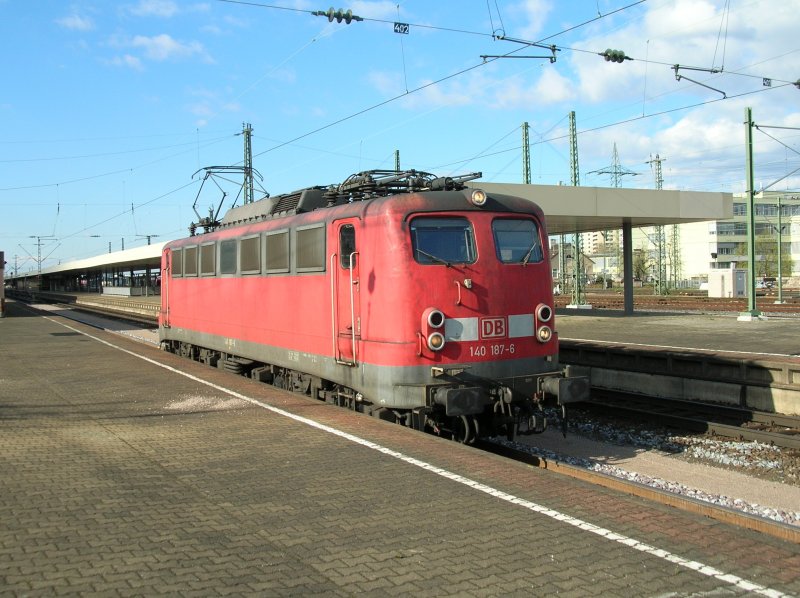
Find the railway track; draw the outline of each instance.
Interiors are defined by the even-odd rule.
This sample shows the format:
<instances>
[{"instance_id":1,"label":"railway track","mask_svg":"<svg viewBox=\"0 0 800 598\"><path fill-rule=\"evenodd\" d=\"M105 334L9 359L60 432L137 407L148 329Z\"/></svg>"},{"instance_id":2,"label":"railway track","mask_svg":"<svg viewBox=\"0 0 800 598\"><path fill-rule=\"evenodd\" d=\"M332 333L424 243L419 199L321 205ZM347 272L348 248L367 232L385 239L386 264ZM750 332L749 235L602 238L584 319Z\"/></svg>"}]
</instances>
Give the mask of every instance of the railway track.
<instances>
[{"instance_id":1,"label":"railway track","mask_svg":"<svg viewBox=\"0 0 800 598\"><path fill-rule=\"evenodd\" d=\"M791 542L800 543L800 528L691 498L615 477L588 469L545 457L504 444L485 441L476 442L475 448L559 474L582 480L588 483L601 486L720 521L743 528L763 533Z\"/></svg>"},{"instance_id":2,"label":"railway track","mask_svg":"<svg viewBox=\"0 0 800 598\"><path fill-rule=\"evenodd\" d=\"M779 447L800 451L800 417L773 413L762 412L730 406L656 397L611 391L592 389L592 402L583 404L594 410L602 409L604 413L613 412L630 416L642 416L663 425L689 431L747 441L754 441Z\"/></svg>"},{"instance_id":3,"label":"railway track","mask_svg":"<svg viewBox=\"0 0 800 598\"><path fill-rule=\"evenodd\" d=\"M742 312L747 310L747 298L716 298L689 294L685 295L669 295L661 296L649 294L634 294L634 310L641 311L651 311L728 312ZM756 308L765 313L787 315L800 313L800 299L796 290L785 292L783 298L784 302L776 305L777 293L767 294L756 297ZM624 310L624 298L621 291L591 292L586 293L586 302L596 309ZM561 295L554 298L556 308L563 308L572 301L570 295Z\"/></svg>"},{"instance_id":4,"label":"railway track","mask_svg":"<svg viewBox=\"0 0 800 598\"><path fill-rule=\"evenodd\" d=\"M54 293L36 293L12 292L9 296L27 303L41 301L55 305L60 305L67 308L152 326L158 326L159 304L131 298L115 297L107 297L100 294L92 294L88 293L77 295Z\"/></svg>"}]
</instances>

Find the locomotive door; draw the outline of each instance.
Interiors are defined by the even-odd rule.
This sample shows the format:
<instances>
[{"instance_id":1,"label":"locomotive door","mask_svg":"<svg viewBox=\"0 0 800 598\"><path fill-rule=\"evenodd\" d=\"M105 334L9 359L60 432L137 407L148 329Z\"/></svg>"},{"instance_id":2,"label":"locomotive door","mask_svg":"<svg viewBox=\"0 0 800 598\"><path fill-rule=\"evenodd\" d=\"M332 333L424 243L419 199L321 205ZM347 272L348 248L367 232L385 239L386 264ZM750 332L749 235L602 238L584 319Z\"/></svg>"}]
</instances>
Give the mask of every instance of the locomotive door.
<instances>
[{"instance_id":1,"label":"locomotive door","mask_svg":"<svg viewBox=\"0 0 800 598\"><path fill-rule=\"evenodd\" d=\"M337 220L334 224L335 245L330 256L333 314L334 353L337 362L354 366L358 359L358 344L361 334L360 301L359 258L356 240L356 226L358 219Z\"/></svg>"},{"instance_id":2,"label":"locomotive door","mask_svg":"<svg viewBox=\"0 0 800 598\"><path fill-rule=\"evenodd\" d=\"M160 273L161 285L161 324L167 329L170 325L169 311L170 301L169 293L172 270L173 251L168 249L164 254L164 263Z\"/></svg>"}]
</instances>

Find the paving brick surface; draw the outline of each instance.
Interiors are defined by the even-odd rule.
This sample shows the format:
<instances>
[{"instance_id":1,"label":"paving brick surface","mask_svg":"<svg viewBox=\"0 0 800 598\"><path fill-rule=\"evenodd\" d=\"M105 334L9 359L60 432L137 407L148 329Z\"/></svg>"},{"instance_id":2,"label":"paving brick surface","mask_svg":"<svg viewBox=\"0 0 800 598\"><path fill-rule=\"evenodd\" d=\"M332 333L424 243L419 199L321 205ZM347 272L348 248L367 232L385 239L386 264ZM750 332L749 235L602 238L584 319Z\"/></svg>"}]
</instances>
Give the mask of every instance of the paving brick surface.
<instances>
[{"instance_id":1,"label":"paving brick surface","mask_svg":"<svg viewBox=\"0 0 800 598\"><path fill-rule=\"evenodd\" d=\"M492 496L370 448L293 420L95 340L81 332L288 412L328 425L489 486L777 590L800 595L799 547L514 463L464 447L267 387L77 324L43 317L12 301L0 327L0 594L38 596L59 594L156 595L420 595L496 596L501 595L747 595L745 590Z\"/></svg>"}]
</instances>

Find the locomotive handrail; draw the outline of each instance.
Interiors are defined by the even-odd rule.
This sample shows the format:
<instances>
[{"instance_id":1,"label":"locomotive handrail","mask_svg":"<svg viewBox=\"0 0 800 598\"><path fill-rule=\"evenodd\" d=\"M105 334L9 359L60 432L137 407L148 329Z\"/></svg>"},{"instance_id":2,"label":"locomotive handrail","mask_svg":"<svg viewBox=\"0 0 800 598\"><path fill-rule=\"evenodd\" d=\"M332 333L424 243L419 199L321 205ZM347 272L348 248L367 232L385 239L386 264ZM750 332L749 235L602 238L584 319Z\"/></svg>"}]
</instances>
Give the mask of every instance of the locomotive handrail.
<instances>
[{"instance_id":1,"label":"locomotive handrail","mask_svg":"<svg viewBox=\"0 0 800 598\"><path fill-rule=\"evenodd\" d=\"M165 253L165 266L161 272L162 284L162 291L163 297L161 310L162 314L162 322L163 326L168 327L170 326L170 305L171 307L170 296L171 279L172 270L171 266L173 258L172 251L168 249Z\"/></svg>"},{"instance_id":2,"label":"locomotive handrail","mask_svg":"<svg viewBox=\"0 0 800 598\"><path fill-rule=\"evenodd\" d=\"M331 301L332 343L333 355L336 362L345 365L353 366L357 363L356 336L354 301L354 292L353 288L355 284L353 277L353 261L358 252L349 253L349 272L350 288L349 292L350 304L351 326L352 360L346 360L341 357L337 341L338 337L337 282L337 278L336 261L338 257L338 253L332 253L330 257L331 285Z\"/></svg>"},{"instance_id":3,"label":"locomotive handrail","mask_svg":"<svg viewBox=\"0 0 800 598\"><path fill-rule=\"evenodd\" d=\"M337 272L335 268L335 261L337 257L337 253L332 253L330 257L331 289L331 311L332 333L332 350L335 361L339 361L337 342L337 329L336 306L336 282Z\"/></svg>"},{"instance_id":4,"label":"locomotive handrail","mask_svg":"<svg viewBox=\"0 0 800 598\"><path fill-rule=\"evenodd\" d=\"M358 252L352 252L349 256L349 266L350 288L350 302L351 320L352 342L352 361L354 366L357 362L356 345L356 326L354 304L354 295L353 266L353 259L355 255L358 255Z\"/></svg>"}]
</instances>

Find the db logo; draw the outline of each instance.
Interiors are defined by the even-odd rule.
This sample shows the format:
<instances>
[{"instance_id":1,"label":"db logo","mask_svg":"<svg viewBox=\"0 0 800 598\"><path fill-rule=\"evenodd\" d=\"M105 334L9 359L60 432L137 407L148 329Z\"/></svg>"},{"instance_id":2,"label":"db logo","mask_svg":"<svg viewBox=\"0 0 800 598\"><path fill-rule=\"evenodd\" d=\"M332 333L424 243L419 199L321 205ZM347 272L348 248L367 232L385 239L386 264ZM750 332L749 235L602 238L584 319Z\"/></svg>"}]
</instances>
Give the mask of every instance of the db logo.
<instances>
[{"instance_id":1,"label":"db logo","mask_svg":"<svg viewBox=\"0 0 800 598\"><path fill-rule=\"evenodd\" d=\"M482 339L493 338L501 338L506 337L506 319L503 317L495 317L491 318L480 318L480 330Z\"/></svg>"}]
</instances>

